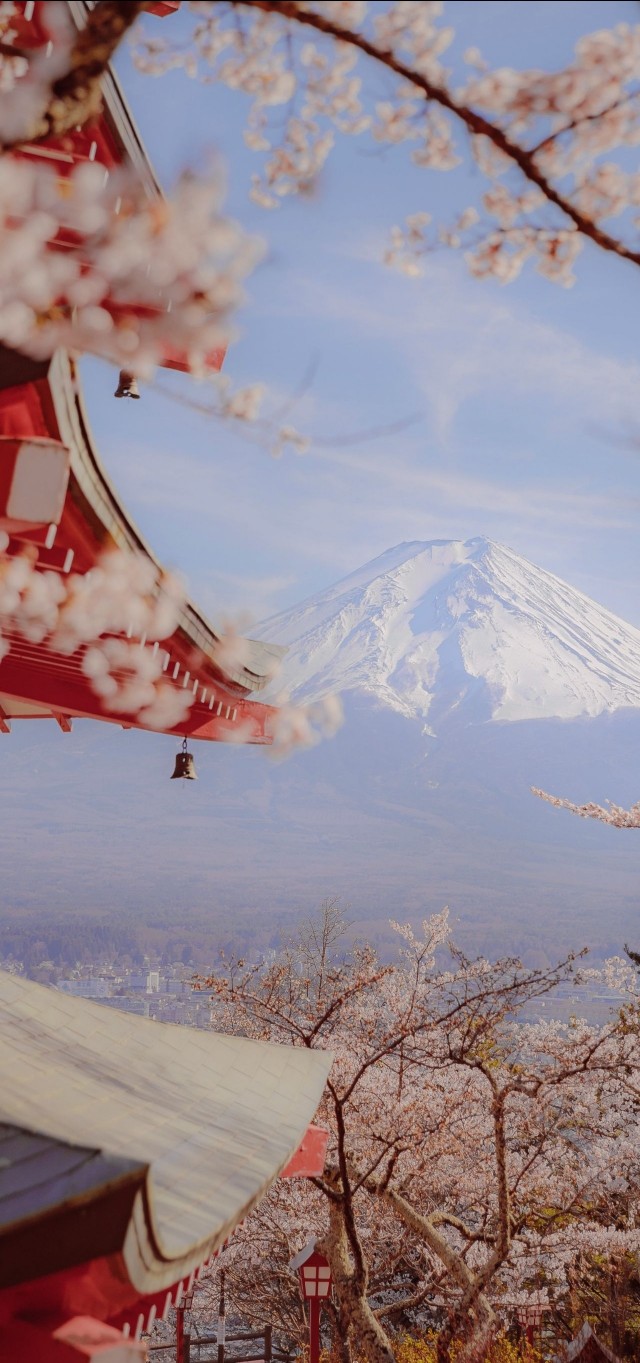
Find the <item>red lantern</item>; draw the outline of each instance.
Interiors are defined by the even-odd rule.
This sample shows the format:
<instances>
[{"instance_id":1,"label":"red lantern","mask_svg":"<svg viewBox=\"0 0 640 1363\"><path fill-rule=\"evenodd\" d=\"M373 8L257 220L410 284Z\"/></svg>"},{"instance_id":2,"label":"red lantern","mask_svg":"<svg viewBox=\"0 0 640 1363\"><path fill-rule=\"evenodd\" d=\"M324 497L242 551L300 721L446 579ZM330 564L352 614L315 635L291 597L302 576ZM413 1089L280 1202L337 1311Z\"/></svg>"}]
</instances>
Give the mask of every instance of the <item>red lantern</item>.
<instances>
[{"instance_id":1,"label":"red lantern","mask_svg":"<svg viewBox=\"0 0 640 1363\"><path fill-rule=\"evenodd\" d=\"M536 1333L540 1328L545 1310L549 1309L548 1300L541 1295L530 1298L528 1302L517 1305L516 1312L519 1324L526 1333L527 1342L533 1347Z\"/></svg>"},{"instance_id":2,"label":"red lantern","mask_svg":"<svg viewBox=\"0 0 640 1363\"><path fill-rule=\"evenodd\" d=\"M290 1267L298 1271L301 1293L304 1300L308 1302L309 1317L310 1363L319 1363L320 1347L320 1306L322 1298L326 1299L330 1296L332 1284L330 1264L326 1257L315 1250L315 1238L308 1243L290 1263Z\"/></svg>"}]
</instances>

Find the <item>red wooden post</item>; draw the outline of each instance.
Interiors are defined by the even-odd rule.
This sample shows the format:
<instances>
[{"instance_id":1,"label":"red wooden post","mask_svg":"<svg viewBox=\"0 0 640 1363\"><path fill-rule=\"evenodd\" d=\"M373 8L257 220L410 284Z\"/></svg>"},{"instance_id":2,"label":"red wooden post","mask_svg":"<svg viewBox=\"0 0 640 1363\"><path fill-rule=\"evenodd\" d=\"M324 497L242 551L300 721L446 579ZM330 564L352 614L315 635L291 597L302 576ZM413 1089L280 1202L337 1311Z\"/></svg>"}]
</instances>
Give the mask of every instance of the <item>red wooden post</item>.
<instances>
[{"instance_id":1,"label":"red wooden post","mask_svg":"<svg viewBox=\"0 0 640 1363\"><path fill-rule=\"evenodd\" d=\"M308 1299L309 1309L309 1363L319 1363L320 1353L320 1299L317 1297L312 1297Z\"/></svg>"},{"instance_id":2,"label":"red wooden post","mask_svg":"<svg viewBox=\"0 0 640 1363\"><path fill-rule=\"evenodd\" d=\"M189 1286L182 1290L179 1300L176 1306L176 1363L190 1363L190 1315L193 1302L194 1290L192 1280L190 1280ZM187 1329L185 1332L185 1311L187 1314Z\"/></svg>"}]
</instances>

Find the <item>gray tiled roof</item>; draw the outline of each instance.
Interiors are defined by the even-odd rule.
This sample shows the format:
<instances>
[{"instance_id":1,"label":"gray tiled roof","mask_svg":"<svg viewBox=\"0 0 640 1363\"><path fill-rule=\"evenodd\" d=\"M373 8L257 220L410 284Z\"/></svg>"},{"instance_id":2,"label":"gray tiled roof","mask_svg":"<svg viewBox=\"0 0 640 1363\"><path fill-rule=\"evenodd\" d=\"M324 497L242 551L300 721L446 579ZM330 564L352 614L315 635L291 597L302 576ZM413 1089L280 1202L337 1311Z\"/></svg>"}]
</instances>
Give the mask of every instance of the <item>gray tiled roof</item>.
<instances>
[{"instance_id":1,"label":"gray tiled roof","mask_svg":"<svg viewBox=\"0 0 640 1363\"><path fill-rule=\"evenodd\" d=\"M109 1159L149 1167L146 1197L140 1200L124 1252L130 1275L142 1292L158 1291L188 1271L219 1246L275 1178L299 1144L319 1102L331 1060L325 1053L278 1046L127 1016L0 971L0 1122L57 1142L101 1153Z\"/></svg>"},{"instance_id":2,"label":"gray tiled roof","mask_svg":"<svg viewBox=\"0 0 640 1363\"><path fill-rule=\"evenodd\" d=\"M144 1167L135 1161L106 1156L100 1151L66 1143L4 1123L0 1123L0 1228L4 1230L32 1218L40 1217L63 1203L79 1201L94 1191L144 1173Z\"/></svg>"}]
</instances>

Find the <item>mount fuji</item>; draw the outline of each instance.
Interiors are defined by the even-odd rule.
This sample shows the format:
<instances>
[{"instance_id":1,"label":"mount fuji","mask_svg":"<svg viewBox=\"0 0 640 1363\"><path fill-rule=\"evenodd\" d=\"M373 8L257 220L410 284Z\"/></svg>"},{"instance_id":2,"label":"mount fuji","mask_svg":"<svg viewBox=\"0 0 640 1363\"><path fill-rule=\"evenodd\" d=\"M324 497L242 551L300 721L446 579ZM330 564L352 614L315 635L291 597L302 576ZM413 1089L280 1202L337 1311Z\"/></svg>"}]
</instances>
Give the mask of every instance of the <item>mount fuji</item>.
<instances>
[{"instance_id":1,"label":"mount fuji","mask_svg":"<svg viewBox=\"0 0 640 1363\"><path fill-rule=\"evenodd\" d=\"M312 700L327 692L360 692L408 718L423 720L427 730L435 733L459 709L468 721L479 711L496 721L522 721L555 717L566 720L640 706L640 633L546 571L539 569L506 547L478 538L466 542L450 541L415 542L398 545L325 592L265 623L260 636L289 645L283 680L295 699Z\"/></svg>"},{"instance_id":2,"label":"mount fuji","mask_svg":"<svg viewBox=\"0 0 640 1363\"><path fill-rule=\"evenodd\" d=\"M479 537L468 541L410 542L391 549L327 590L263 623L258 635L288 645L282 682L294 701L312 701L331 691L342 694L347 722L336 738L270 772L261 797L269 815L269 845L261 848L265 877L287 897L341 893L368 928L388 916L411 915L449 903L463 942L471 950L547 952L588 944L599 952L619 952L624 940L638 941L637 852L634 836L551 809L530 795L531 785L576 799L631 803L640 796L637 755L640 745L640 631L508 548Z\"/></svg>"},{"instance_id":3,"label":"mount fuji","mask_svg":"<svg viewBox=\"0 0 640 1363\"><path fill-rule=\"evenodd\" d=\"M327 896L339 895L358 935L396 949L388 919L417 920L449 903L456 936L466 950L495 957L514 951L532 965L587 944L600 956L619 953L625 940L639 949L638 836L554 809L531 795L532 785L579 802L612 800L627 807L640 797L640 632L505 546L475 540L401 544L311 599L264 622L257 633L288 646L282 681L295 700L311 701L331 691L342 694L346 723L334 738L276 764L258 747L217 744L196 747L197 784L170 781L174 742L104 725L76 725L71 735L27 725L2 745L7 811L0 835L3 880L0 907L40 920L42 903L54 915L83 904L90 913L116 912L163 934L168 922L206 952L231 943L244 923L243 955L258 935L268 945ZM14 828L29 830L28 875L21 840Z\"/></svg>"}]
</instances>

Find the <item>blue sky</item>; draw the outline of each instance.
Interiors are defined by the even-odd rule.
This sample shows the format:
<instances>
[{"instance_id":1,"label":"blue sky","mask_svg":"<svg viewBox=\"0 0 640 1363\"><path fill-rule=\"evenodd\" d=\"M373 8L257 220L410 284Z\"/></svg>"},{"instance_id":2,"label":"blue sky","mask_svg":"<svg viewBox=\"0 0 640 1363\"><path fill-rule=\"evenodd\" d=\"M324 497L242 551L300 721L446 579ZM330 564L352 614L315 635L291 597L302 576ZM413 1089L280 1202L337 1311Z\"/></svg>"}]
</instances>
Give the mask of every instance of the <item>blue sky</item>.
<instances>
[{"instance_id":1,"label":"blue sky","mask_svg":"<svg viewBox=\"0 0 640 1363\"><path fill-rule=\"evenodd\" d=\"M113 375L98 362L84 362L88 403L99 447L122 495L160 557L186 571L193 597L217 620L226 615L256 619L292 604L401 540L486 535L504 541L639 626L637 521L640 509L640 450L634 449L634 432L640 433L637 269L588 247L580 258L575 288L561 290L530 270L511 287L472 280L460 259L446 252L431 257L424 279L413 281L380 265L388 229L410 212L425 208L444 221L478 192L477 176L466 169L439 175L413 167L406 152L345 139L329 162L315 196L268 213L248 201L248 184L257 159L243 145L244 96L188 80L180 71L158 79L137 75L126 51L117 64L149 152L166 188L185 163L198 166L213 148L227 163L229 208L248 229L266 236L266 260L251 279L238 342L230 349L225 370L236 383L264 380L278 403L297 390L311 369L312 382L290 418L320 442L304 457L288 454L275 462L265 449L241 442L232 431L147 390L139 404L113 402ZM469 45L478 45L492 63L562 66L580 33L639 17L634 3L508 3L451 3L445 9L458 34L453 59ZM351 444L350 434L384 427L413 418L404 430ZM145 18L146 30L167 35L186 21ZM393 87L377 71L371 87L383 98ZM194 391L190 380L177 380L181 391Z\"/></svg>"}]
</instances>

